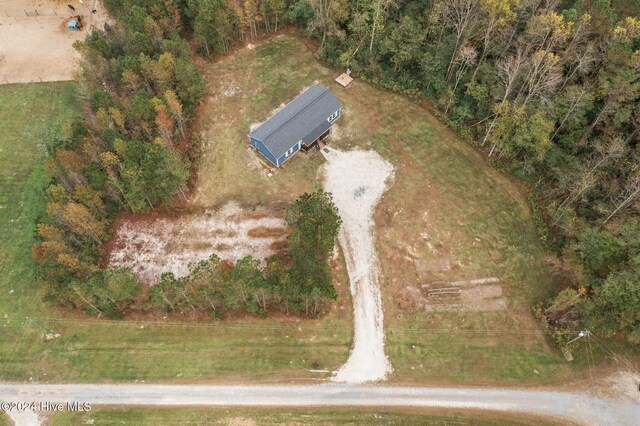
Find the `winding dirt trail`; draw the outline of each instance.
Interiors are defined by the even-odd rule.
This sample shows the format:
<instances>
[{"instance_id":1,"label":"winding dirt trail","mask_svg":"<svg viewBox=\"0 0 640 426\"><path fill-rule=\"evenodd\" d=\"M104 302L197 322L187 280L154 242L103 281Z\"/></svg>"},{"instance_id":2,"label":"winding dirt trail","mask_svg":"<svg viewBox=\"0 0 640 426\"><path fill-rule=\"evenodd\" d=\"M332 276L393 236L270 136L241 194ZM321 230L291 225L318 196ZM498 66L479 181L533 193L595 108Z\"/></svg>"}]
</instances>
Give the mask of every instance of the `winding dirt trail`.
<instances>
[{"instance_id":1,"label":"winding dirt trail","mask_svg":"<svg viewBox=\"0 0 640 426\"><path fill-rule=\"evenodd\" d=\"M392 368L384 350L383 312L379 284L380 272L374 242L374 223L372 217L374 209L380 198L387 188L387 181L393 177L393 166L374 151L358 151L342 152L325 146L322 152L327 161L324 171L325 177L324 187L326 191L332 193L334 201L339 210L343 223L339 233L339 241L345 255L354 307L354 342L352 351L348 360L334 375L333 380L340 382L357 383L384 380Z\"/></svg>"}]
</instances>

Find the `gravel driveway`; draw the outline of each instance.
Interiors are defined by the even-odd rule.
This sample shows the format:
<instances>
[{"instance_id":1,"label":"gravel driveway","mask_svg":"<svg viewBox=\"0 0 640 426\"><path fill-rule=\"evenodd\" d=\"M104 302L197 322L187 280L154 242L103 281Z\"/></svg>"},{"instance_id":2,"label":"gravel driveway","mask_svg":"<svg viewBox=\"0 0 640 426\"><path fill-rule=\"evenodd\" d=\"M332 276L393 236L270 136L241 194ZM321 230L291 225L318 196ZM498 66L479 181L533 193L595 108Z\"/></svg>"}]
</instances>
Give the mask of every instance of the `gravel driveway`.
<instances>
[{"instance_id":1,"label":"gravel driveway","mask_svg":"<svg viewBox=\"0 0 640 426\"><path fill-rule=\"evenodd\" d=\"M383 315L379 283L380 272L374 242L374 223L372 217L374 209L380 198L387 188L387 183L393 176L393 166L374 151L358 151L342 152L325 146L322 152L327 161L324 169L325 179L324 186L326 191L332 193L334 202L338 208L343 223L339 233L339 241L345 255L354 307L354 343L349 359L334 375L334 381L354 383L382 380L393 370L384 351Z\"/></svg>"}]
</instances>

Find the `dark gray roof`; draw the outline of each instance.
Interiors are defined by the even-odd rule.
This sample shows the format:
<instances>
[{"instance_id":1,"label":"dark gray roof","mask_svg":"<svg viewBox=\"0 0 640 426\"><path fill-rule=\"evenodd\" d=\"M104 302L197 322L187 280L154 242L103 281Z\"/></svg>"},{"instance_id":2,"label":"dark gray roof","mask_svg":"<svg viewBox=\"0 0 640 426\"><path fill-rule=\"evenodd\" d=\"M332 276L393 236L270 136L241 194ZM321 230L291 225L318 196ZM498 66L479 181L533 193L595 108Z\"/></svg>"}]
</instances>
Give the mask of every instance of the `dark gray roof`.
<instances>
[{"instance_id":1,"label":"dark gray roof","mask_svg":"<svg viewBox=\"0 0 640 426\"><path fill-rule=\"evenodd\" d=\"M327 88L314 85L293 100L251 133L250 137L260 140L277 159L300 140L307 144L311 143L331 126L326 120L330 115L341 108L341 104Z\"/></svg>"}]
</instances>

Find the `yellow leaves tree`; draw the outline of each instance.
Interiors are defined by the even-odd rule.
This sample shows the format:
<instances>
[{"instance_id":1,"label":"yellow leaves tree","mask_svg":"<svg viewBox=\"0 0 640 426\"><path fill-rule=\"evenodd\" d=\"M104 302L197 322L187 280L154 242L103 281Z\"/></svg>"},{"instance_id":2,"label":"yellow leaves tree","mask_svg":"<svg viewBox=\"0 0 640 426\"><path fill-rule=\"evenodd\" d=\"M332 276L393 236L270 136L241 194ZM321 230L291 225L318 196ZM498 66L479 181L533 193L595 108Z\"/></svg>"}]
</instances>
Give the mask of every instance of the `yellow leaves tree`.
<instances>
[{"instance_id":1,"label":"yellow leaves tree","mask_svg":"<svg viewBox=\"0 0 640 426\"><path fill-rule=\"evenodd\" d=\"M88 208L94 215L98 216L102 219L106 219L106 207L99 193L87 185L81 185L76 187L73 194L73 199L77 202L82 204Z\"/></svg>"},{"instance_id":2,"label":"yellow leaves tree","mask_svg":"<svg viewBox=\"0 0 640 426\"><path fill-rule=\"evenodd\" d=\"M49 156L45 162L45 170L50 177L55 177L69 192L75 185L84 183L84 178L83 174L84 162L80 155L73 151L64 149L58 149L53 156Z\"/></svg>"},{"instance_id":3,"label":"yellow leaves tree","mask_svg":"<svg viewBox=\"0 0 640 426\"><path fill-rule=\"evenodd\" d=\"M625 19L618 23L613 32L615 40L626 42L632 41L634 39L640 36L640 18L634 17L626 17Z\"/></svg>"},{"instance_id":4,"label":"yellow leaves tree","mask_svg":"<svg viewBox=\"0 0 640 426\"><path fill-rule=\"evenodd\" d=\"M78 236L89 239L102 246L102 238L105 232L105 228L103 224L95 218L86 206L75 202L70 202L63 208L62 215L62 219L66 226Z\"/></svg>"},{"instance_id":5,"label":"yellow leaves tree","mask_svg":"<svg viewBox=\"0 0 640 426\"><path fill-rule=\"evenodd\" d=\"M175 62L175 57L170 53L167 52L160 55L157 61L150 58L143 54L140 57L140 68L142 73L142 77L155 88L158 93L162 93L167 90L171 89L174 78Z\"/></svg>"},{"instance_id":6,"label":"yellow leaves tree","mask_svg":"<svg viewBox=\"0 0 640 426\"><path fill-rule=\"evenodd\" d=\"M155 98L152 100L156 113L156 117L155 122L161 137L166 147L173 148L173 133L174 123L169 113L165 104L159 98Z\"/></svg>"},{"instance_id":7,"label":"yellow leaves tree","mask_svg":"<svg viewBox=\"0 0 640 426\"><path fill-rule=\"evenodd\" d=\"M183 139L186 139L186 134L185 130L186 124L182 105L179 100L177 94L172 90L168 90L164 93L166 104L170 113L178 127L180 134Z\"/></svg>"},{"instance_id":8,"label":"yellow leaves tree","mask_svg":"<svg viewBox=\"0 0 640 426\"><path fill-rule=\"evenodd\" d=\"M480 67L483 63L487 54L491 49L491 44L495 37L495 33L503 28L517 17L516 11L520 3L520 0L480 0L480 6L484 20L483 25L485 29L483 40L482 52L472 76L471 81L475 81L476 75Z\"/></svg>"}]
</instances>

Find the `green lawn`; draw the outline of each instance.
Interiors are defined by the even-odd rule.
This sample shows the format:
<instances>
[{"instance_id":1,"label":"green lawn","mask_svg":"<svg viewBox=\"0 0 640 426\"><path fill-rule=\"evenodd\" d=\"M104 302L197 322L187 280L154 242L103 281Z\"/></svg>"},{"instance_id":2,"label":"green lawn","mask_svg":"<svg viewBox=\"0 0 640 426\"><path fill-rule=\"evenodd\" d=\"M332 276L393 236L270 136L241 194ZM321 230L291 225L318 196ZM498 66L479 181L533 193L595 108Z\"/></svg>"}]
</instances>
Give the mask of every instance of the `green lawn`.
<instances>
[{"instance_id":1,"label":"green lawn","mask_svg":"<svg viewBox=\"0 0 640 426\"><path fill-rule=\"evenodd\" d=\"M13 424L13 422L9 419L7 415L1 412L0 413L0 426L12 426Z\"/></svg>"},{"instance_id":2,"label":"green lawn","mask_svg":"<svg viewBox=\"0 0 640 426\"><path fill-rule=\"evenodd\" d=\"M50 426L77 424L105 425L109 424L130 425L181 425L188 424L253 425L279 425L284 424L307 425L346 424L355 425L462 425L495 426L503 425L524 426L561 424L538 418L532 418L501 413L471 412L448 413L442 411L382 409L371 410L359 409L280 409L276 410L260 409L218 409L198 408L164 409L141 408L119 409L98 408L86 413L71 413L67 412L55 414L51 419Z\"/></svg>"},{"instance_id":3,"label":"green lawn","mask_svg":"<svg viewBox=\"0 0 640 426\"><path fill-rule=\"evenodd\" d=\"M31 251L36 219L45 207L42 196L43 175L40 163L44 149L42 144L46 138L58 130L60 124L71 117L77 107L75 85L71 83L55 84L1 85L0 90L0 221L3 225L3 230L0 234L0 302L0 319L8 319L10 323L23 320L25 316L34 315L43 308L34 283Z\"/></svg>"}]
</instances>

